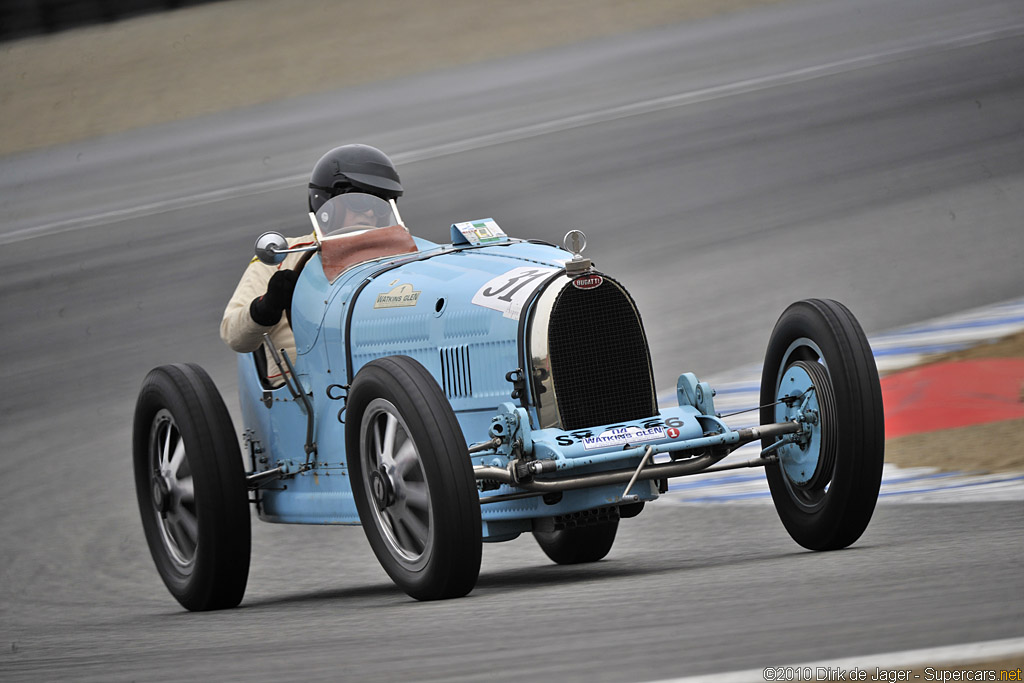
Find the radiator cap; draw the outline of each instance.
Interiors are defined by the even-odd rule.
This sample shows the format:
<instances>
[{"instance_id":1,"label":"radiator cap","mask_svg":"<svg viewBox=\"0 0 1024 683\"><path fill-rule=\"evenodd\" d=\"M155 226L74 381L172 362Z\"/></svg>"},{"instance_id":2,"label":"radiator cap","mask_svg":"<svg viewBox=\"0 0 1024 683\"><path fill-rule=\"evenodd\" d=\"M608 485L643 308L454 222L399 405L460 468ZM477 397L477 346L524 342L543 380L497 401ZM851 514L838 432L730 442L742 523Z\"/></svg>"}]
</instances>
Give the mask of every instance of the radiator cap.
<instances>
[{"instance_id":1,"label":"radiator cap","mask_svg":"<svg viewBox=\"0 0 1024 683\"><path fill-rule=\"evenodd\" d=\"M567 276L574 277L581 275L591 269L592 265L590 259L582 257L582 252L586 247L586 236L582 231L574 229L569 231L565 236L563 240L563 245L565 249L573 254L573 259L565 263L565 271Z\"/></svg>"}]
</instances>

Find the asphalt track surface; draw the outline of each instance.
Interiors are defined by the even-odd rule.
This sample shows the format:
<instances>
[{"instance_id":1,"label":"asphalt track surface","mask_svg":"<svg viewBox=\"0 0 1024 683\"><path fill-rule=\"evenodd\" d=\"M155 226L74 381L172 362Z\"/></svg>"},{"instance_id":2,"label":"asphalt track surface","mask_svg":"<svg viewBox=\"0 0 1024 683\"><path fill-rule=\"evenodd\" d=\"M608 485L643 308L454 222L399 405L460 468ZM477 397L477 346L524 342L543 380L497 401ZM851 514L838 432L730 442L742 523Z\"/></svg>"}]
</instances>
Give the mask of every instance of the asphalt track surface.
<instances>
[{"instance_id":1,"label":"asphalt track surface","mask_svg":"<svg viewBox=\"0 0 1024 683\"><path fill-rule=\"evenodd\" d=\"M842 0L787 5L114 136L0 160L0 267L4 392L0 400L3 439L0 676L5 679L159 680L650 679L1024 636L1024 582L1020 504L881 505L864 538L848 551L808 554L789 540L770 507L720 505L654 506L624 525L609 559L580 569L551 567L530 538L486 547L480 583L469 598L419 605L394 588L373 559L360 529L254 525L253 563L246 599L237 611L184 614L163 588L146 550L134 498L129 452L131 411L142 376L154 365L190 360L206 367L233 404L235 362L215 334L222 309L260 231L305 229L303 177L325 147L345 141L368 141L394 154L408 190L401 208L414 233L443 241L452 222L493 215L511 235L558 241L568 228L583 228L599 268L625 281L644 312L660 387L686 369L705 376L757 360L784 305L807 296L835 297L850 306L870 333L1018 296L1024 288L1024 23L1019 2Z\"/></svg>"}]
</instances>

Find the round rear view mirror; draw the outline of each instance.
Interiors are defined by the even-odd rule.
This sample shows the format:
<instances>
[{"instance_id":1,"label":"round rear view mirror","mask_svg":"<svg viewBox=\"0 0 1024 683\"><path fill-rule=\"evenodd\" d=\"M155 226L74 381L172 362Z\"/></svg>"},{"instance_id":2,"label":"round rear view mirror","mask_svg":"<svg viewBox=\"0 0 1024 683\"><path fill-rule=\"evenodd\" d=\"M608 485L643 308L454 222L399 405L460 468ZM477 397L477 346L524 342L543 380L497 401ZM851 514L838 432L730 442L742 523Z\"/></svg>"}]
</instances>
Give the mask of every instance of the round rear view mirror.
<instances>
[{"instance_id":1,"label":"round rear view mirror","mask_svg":"<svg viewBox=\"0 0 1024 683\"><path fill-rule=\"evenodd\" d=\"M279 253L288 248L287 240L281 233L271 231L260 235L255 244L255 255L260 262L269 265L277 265L283 262L286 257L286 253Z\"/></svg>"}]
</instances>

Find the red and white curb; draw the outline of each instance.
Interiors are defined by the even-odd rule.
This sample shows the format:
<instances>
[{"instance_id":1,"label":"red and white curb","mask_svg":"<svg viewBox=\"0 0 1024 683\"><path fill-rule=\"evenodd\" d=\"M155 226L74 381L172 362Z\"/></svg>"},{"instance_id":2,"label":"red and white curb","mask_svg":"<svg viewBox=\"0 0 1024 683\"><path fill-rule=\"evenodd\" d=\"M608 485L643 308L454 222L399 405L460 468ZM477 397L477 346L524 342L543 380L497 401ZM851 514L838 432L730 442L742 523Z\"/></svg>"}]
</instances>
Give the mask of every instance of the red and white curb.
<instances>
[{"instance_id":1,"label":"red and white curb","mask_svg":"<svg viewBox=\"0 0 1024 683\"><path fill-rule=\"evenodd\" d=\"M997 339L1024 329L1024 297L901 328L869 339L880 372L889 372L917 365L928 354L950 351ZM985 473L961 472L941 472L935 468L901 468L887 464L883 470L880 501L917 502L984 501L1024 501L1024 472ZM764 474L760 469L742 469L673 480L662 500L680 503L702 503L719 502L764 504L771 500ZM755 408L759 401L760 365L751 365L707 380L716 391L715 406L719 413L726 415ZM755 410L723 418L730 427L737 428L757 425L758 416ZM722 463L740 462L758 457L760 445L750 443L731 454ZM658 399L663 405L675 402L675 392L663 392Z\"/></svg>"}]
</instances>

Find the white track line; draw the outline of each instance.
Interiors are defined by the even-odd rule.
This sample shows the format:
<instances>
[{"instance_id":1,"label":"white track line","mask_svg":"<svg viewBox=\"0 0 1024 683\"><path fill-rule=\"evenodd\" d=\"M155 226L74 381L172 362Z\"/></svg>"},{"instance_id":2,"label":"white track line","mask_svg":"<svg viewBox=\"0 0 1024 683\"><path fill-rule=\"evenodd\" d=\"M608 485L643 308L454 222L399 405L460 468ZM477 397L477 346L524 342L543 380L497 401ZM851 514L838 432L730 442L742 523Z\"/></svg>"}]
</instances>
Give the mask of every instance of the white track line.
<instances>
[{"instance_id":1,"label":"white track line","mask_svg":"<svg viewBox=\"0 0 1024 683\"><path fill-rule=\"evenodd\" d=\"M1017 666L1024 666L1024 637L1008 639L913 650L883 653L872 655L788 665L771 664L765 668L662 680L653 683L748 683L775 679L774 675L765 679L766 669L790 669L817 673L820 668L822 673L844 671L848 673L855 670L868 672L865 680L873 680L877 669L887 672L905 671L929 667L939 668L951 665L969 664L1020 656ZM905 680L929 680L927 671L920 679L912 676ZM821 676L810 680L837 680ZM847 676L846 680L856 680ZM930 680L941 680L937 677Z\"/></svg>"},{"instance_id":2,"label":"white track line","mask_svg":"<svg viewBox=\"0 0 1024 683\"><path fill-rule=\"evenodd\" d=\"M937 51L965 48L1003 39L1024 35L1023 23L920 43L779 73L673 94L536 123L391 155L397 166L432 159L593 125L787 85L791 85L889 63ZM307 175L293 175L262 182L204 192L186 197L173 198L77 218L66 219L20 229L0 236L0 246L42 236L81 230L114 221L125 220L188 207L203 205L231 198L291 187L305 182Z\"/></svg>"}]
</instances>

